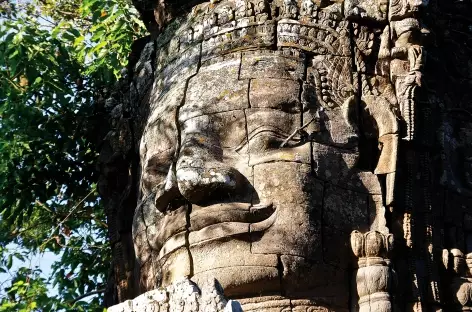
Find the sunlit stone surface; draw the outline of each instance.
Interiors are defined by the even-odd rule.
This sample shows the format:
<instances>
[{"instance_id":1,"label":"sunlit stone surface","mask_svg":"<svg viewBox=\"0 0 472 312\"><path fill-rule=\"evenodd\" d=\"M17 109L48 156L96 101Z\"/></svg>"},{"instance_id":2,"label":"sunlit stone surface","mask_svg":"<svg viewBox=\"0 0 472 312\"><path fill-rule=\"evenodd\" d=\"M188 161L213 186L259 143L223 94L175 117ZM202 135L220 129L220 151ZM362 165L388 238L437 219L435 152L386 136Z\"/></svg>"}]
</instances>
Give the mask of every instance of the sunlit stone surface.
<instances>
[{"instance_id":1,"label":"sunlit stone surface","mask_svg":"<svg viewBox=\"0 0 472 312\"><path fill-rule=\"evenodd\" d=\"M429 87L426 45L432 34L422 22L432 20L439 8L425 0L347 0L343 1L305 0L217 0L181 2L177 1L135 2L152 35L135 42L126 74L104 105L110 117L110 130L105 139L100 160L101 175L100 189L107 208L110 238L114 254L112 284L117 288L111 304L135 298L109 309L113 312L132 311L377 311L437 311L444 302L461 309L472 306L472 277L465 267L471 260L472 207L465 199L472 196L472 151L472 114L466 108L460 118L456 110L448 111L438 123L431 122L431 107L441 100ZM447 213L443 205L447 198L455 199L462 212ZM444 172L436 174L434 159L443 161ZM444 284L444 296L439 289L441 278Z\"/></svg>"}]
</instances>

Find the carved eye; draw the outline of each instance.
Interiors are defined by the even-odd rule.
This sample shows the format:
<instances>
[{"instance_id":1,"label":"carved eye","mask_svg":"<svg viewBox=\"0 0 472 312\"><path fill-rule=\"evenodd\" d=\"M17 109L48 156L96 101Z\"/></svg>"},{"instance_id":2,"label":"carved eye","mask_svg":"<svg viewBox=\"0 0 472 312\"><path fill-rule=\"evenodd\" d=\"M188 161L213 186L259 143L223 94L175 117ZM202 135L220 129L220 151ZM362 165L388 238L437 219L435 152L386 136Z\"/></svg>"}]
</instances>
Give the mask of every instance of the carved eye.
<instances>
[{"instance_id":1,"label":"carved eye","mask_svg":"<svg viewBox=\"0 0 472 312\"><path fill-rule=\"evenodd\" d=\"M174 154L173 149L152 156L147 160L143 167L143 171L142 176L143 187L148 190L151 190L157 185L164 182L166 178L170 168L174 160Z\"/></svg>"},{"instance_id":2,"label":"carved eye","mask_svg":"<svg viewBox=\"0 0 472 312\"><path fill-rule=\"evenodd\" d=\"M169 162L164 162L159 159L152 159L150 160L149 160L146 166L145 171L148 175L149 174L157 176L162 175L166 175L168 170L168 168L172 162L170 159Z\"/></svg>"}]
</instances>

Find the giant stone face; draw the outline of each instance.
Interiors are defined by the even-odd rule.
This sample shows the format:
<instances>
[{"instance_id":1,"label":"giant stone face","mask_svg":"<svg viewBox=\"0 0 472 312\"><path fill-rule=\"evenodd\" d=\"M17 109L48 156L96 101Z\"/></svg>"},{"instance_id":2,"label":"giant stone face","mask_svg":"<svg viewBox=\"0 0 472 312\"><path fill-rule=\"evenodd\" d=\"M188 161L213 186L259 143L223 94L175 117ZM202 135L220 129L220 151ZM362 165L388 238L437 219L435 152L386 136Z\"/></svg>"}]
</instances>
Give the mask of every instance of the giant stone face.
<instances>
[{"instance_id":1,"label":"giant stone face","mask_svg":"<svg viewBox=\"0 0 472 312\"><path fill-rule=\"evenodd\" d=\"M253 306L265 304L272 307L315 306L341 311L349 307L349 283L352 261L348 235L354 230L366 231L370 229L385 232L384 207L381 184L393 171L390 159L395 156L397 126L387 98L378 95L386 88L383 78L358 68L368 60L357 59L350 53L366 56L370 54L375 35L367 27L354 26L344 17L343 3L321 4L292 1L223 1L198 5L187 16L170 25L157 41L157 69L148 108L149 112L140 145L141 175L140 204L135 215L133 234L141 275L145 276L144 290L168 285L186 276L198 283L215 277L225 290L225 295ZM382 14L376 14L372 19L377 21Z\"/></svg>"}]
</instances>

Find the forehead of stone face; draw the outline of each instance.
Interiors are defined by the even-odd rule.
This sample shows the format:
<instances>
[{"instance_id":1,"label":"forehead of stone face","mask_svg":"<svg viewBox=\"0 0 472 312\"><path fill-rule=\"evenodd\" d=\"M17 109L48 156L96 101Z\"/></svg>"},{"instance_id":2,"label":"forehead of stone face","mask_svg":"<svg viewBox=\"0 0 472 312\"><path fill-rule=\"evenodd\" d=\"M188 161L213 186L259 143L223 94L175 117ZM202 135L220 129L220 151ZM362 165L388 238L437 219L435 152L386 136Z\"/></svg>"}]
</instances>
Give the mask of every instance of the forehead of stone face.
<instances>
[{"instance_id":1,"label":"forehead of stone face","mask_svg":"<svg viewBox=\"0 0 472 312\"><path fill-rule=\"evenodd\" d=\"M248 81L244 81L239 80L240 59L236 56L227 60L223 60L210 65L204 66L201 68L196 76L190 79L186 95L185 103L180 111L179 118L182 122L195 117L222 112L247 108L249 106L247 97L248 91Z\"/></svg>"},{"instance_id":2,"label":"forehead of stone face","mask_svg":"<svg viewBox=\"0 0 472 312\"><path fill-rule=\"evenodd\" d=\"M251 106L250 99L254 94L252 101L256 101L255 105L259 106L258 102L265 102L267 106L272 101L271 96L284 94L279 98L286 98L289 102L293 102L288 93L293 92L298 93L299 89L298 85L304 74L304 58L288 57L263 50L263 51L246 52L242 54L238 53L227 56L223 59L217 57L201 67L197 75L190 79L185 102L179 118L183 121L199 115L249 108Z\"/></svg>"},{"instance_id":3,"label":"forehead of stone face","mask_svg":"<svg viewBox=\"0 0 472 312\"><path fill-rule=\"evenodd\" d=\"M300 83L304 70L304 58L289 58L285 56L261 52L246 53L242 55L238 53L228 56L223 59L215 59L202 66L197 74L190 79L184 103L179 112L179 122L184 123L191 119L207 115L214 115L229 112L251 113L255 110L266 110L265 115L277 115L277 112L282 111L286 113L299 115L301 111L301 105L299 100L300 88ZM259 120L259 123L271 122L270 118Z\"/></svg>"},{"instance_id":4,"label":"forehead of stone face","mask_svg":"<svg viewBox=\"0 0 472 312\"><path fill-rule=\"evenodd\" d=\"M203 64L196 75L189 80L188 87L183 104L179 111L179 120L181 132L181 141L186 147L197 142L213 145L215 148L236 149L241 156L246 150L245 144L249 142L249 150L257 152L280 147L283 141L294 132L301 123L301 114L302 106L299 98L301 91L300 81L304 73L305 58L293 57L262 50L250 52L238 53L220 58L215 58ZM224 150L223 155L228 152ZM294 139L299 139L297 135Z\"/></svg>"}]
</instances>

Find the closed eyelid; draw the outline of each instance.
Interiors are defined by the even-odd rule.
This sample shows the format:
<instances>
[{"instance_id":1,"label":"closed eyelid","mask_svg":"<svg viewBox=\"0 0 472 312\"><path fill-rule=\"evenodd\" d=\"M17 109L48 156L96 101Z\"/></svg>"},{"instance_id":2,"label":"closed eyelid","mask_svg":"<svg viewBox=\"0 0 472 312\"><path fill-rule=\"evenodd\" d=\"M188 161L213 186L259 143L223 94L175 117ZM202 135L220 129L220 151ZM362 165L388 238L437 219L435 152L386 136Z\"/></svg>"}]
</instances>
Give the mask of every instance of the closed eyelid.
<instances>
[{"instance_id":1,"label":"closed eyelid","mask_svg":"<svg viewBox=\"0 0 472 312\"><path fill-rule=\"evenodd\" d=\"M249 140L250 140L257 136L261 135L266 134L285 137L291 134L279 128L272 126L261 126L259 127L254 129L248 136Z\"/></svg>"}]
</instances>

